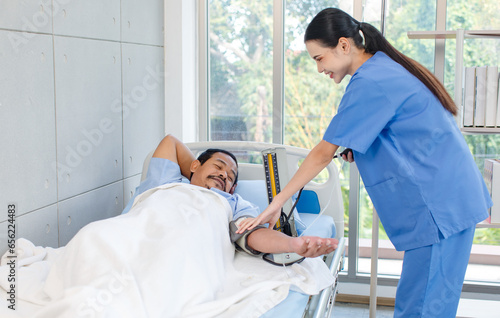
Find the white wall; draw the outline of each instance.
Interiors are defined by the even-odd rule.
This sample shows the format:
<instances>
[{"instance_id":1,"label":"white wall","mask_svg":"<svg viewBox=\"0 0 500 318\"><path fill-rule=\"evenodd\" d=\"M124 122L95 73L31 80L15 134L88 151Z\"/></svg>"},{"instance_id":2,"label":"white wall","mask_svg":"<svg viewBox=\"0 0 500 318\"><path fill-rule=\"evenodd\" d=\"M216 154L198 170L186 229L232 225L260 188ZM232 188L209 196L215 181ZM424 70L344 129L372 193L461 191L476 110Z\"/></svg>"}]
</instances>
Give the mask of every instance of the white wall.
<instances>
[{"instance_id":1,"label":"white wall","mask_svg":"<svg viewBox=\"0 0 500 318\"><path fill-rule=\"evenodd\" d=\"M166 45L165 50L166 63L165 68L165 96L168 96L165 105L165 133L174 135L185 142L199 141L198 106L198 90L199 74L197 70L198 42L197 28L198 24L197 6L198 0L185 0L179 1L173 0L165 2L165 41Z\"/></svg>"},{"instance_id":2,"label":"white wall","mask_svg":"<svg viewBox=\"0 0 500 318\"><path fill-rule=\"evenodd\" d=\"M164 68L163 1L101 0L52 0L32 1L0 0L0 146L0 254L7 250L7 207L9 203L16 203L16 238L25 237L39 245L55 247L65 245L78 230L89 222L119 214L138 183L144 157L155 147L164 135Z\"/></svg>"}]
</instances>

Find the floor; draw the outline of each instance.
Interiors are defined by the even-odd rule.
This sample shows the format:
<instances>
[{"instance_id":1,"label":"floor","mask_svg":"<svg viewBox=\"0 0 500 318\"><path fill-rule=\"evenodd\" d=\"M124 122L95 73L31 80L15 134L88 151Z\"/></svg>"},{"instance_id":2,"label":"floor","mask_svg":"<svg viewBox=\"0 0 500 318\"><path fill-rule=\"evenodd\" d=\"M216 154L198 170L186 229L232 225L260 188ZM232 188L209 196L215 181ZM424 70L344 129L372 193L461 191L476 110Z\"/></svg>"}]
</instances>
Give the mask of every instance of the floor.
<instances>
[{"instance_id":1,"label":"floor","mask_svg":"<svg viewBox=\"0 0 500 318\"><path fill-rule=\"evenodd\" d=\"M496 318L500 317L500 302L498 301L463 299L461 298L457 314L457 318ZM369 318L369 305L365 304L343 303L337 302L336 301L331 318ZM394 307L377 306L377 311L376 318L393 318Z\"/></svg>"},{"instance_id":2,"label":"floor","mask_svg":"<svg viewBox=\"0 0 500 318\"><path fill-rule=\"evenodd\" d=\"M336 302L334 307L333 312L331 317L340 318L369 318L369 305L362 304L346 303L342 303ZM377 315L376 313L377 318L392 318L393 316L394 308L392 307L381 306L377 306Z\"/></svg>"}]
</instances>

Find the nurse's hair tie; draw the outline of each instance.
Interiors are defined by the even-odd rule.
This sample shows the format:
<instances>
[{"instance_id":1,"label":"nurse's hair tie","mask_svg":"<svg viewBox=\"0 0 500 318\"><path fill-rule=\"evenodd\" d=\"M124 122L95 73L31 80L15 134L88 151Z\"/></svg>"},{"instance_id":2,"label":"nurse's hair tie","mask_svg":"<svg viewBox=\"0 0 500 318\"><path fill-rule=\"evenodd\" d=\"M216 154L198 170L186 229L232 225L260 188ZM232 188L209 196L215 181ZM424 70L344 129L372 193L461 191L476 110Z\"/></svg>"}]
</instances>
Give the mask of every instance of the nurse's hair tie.
<instances>
[{"instance_id":1,"label":"nurse's hair tie","mask_svg":"<svg viewBox=\"0 0 500 318\"><path fill-rule=\"evenodd\" d=\"M365 44L365 39L364 34L362 30L363 22L357 22L356 20L357 24L358 32L361 37L361 44L364 48Z\"/></svg>"},{"instance_id":2,"label":"nurse's hair tie","mask_svg":"<svg viewBox=\"0 0 500 318\"><path fill-rule=\"evenodd\" d=\"M364 48L365 45L365 38L363 33L361 29L361 27L358 32L362 39L362 42L361 43Z\"/></svg>"}]
</instances>

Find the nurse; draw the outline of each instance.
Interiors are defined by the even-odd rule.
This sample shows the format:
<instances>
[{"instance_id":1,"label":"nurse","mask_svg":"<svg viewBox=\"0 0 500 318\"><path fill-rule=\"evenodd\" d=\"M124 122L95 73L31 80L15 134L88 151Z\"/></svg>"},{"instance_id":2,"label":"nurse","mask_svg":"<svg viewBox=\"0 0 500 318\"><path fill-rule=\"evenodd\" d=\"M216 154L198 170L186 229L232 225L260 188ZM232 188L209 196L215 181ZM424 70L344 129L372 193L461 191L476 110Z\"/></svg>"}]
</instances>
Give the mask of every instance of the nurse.
<instances>
[{"instance_id":1,"label":"nurse","mask_svg":"<svg viewBox=\"0 0 500 318\"><path fill-rule=\"evenodd\" d=\"M283 203L319 173L332 159L340 145L354 150L344 160L355 161L368 193L387 233L396 249L405 252L401 277L397 289L394 317L455 317L472 244L476 224L486 219L492 203L487 189L465 141L453 118L457 111L455 104L438 79L423 66L399 52L373 26L358 21L339 9L329 8L320 12L310 23L305 34L306 49L318 66L318 72L323 73L339 84L346 75L352 76L339 106L337 115L333 118L321 141L311 151L289 183L260 216L246 224L241 230L265 223L276 224Z\"/></svg>"}]
</instances>

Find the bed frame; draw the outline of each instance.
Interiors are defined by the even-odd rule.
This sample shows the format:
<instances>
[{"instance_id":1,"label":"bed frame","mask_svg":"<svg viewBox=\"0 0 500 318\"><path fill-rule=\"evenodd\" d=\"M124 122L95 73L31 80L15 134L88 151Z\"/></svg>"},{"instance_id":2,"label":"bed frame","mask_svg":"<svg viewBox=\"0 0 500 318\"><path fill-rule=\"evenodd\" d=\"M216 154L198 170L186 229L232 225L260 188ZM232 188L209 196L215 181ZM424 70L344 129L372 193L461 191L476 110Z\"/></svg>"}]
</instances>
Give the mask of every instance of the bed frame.
<instances>
[{"instance_id":1,"label":"bed frame","mask_svg":"<svg viewBox=\"0 0 500 318\"><path fill-rule=\"evenodd\" d=\"M335 226L335 236L339 241L338 249L323 258L335 279L335 283L323 290L320 294L309 297L302 314L298 313L298 317L309 317L320 318L331 317L336 295L338 291L338 272L342 269L345 252L344 223L344 211L337 166L332 162L327 166L328 180L323 183L309 182L303 189L316 194L317 198L316 204L320 203L319 208L323 213L322 217L331 217ZM215 141L211 142L203 142L187 143L188 148L196 155L209 148L215 148L224 149L233 152L239 160L239 183L245 180L265 180L265 171L262 163L246 163L244 158L250 155L259 156L262 150L279 147L286 149L288 165L288 175L292 177L299 165L299 161L307 156L309 150L301 148L277 144L241 141ZM145 178L153 150L146 158L144 163L141 181ZM287 301L296 301L288 298L280 305L285 306ZM273 312L273 318L277 314ZM290 318L289 313L285 317ZM303 215L300 210L298 214ZM314 232L307 234L314 235ZM252 202L258 205L263 205Z\"/></svg>"}]
</instances>

